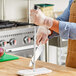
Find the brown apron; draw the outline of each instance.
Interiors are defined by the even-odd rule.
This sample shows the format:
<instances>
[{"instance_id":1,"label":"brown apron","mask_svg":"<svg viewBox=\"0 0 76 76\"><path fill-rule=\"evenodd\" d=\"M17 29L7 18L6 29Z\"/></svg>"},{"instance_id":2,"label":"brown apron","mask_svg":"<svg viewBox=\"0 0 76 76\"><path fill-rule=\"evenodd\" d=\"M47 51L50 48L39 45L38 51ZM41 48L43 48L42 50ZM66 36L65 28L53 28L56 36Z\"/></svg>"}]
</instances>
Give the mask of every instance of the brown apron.
<instances>
[{"instance_id":1,"label":"brown apron","mask_svg":"<svg viewBox=\"0 0 76 76\"><path fill-rule=\"evenodd\" d=\"M68 50L66 62L66 66L76 68L76 40L73 40L69 39L68 42ZM72 3L70 10L70 15L69 22L73 22L76 23L76 0Z\"/></svg>"}]
</instances>

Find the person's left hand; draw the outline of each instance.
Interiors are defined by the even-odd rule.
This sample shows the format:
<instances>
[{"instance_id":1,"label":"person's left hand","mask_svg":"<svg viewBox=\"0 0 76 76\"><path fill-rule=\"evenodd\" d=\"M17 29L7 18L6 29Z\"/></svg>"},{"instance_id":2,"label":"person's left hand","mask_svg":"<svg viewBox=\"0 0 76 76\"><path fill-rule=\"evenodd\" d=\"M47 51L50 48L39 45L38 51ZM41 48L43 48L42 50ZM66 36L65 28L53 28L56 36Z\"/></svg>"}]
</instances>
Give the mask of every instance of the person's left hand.
<instances>
[{"instance_id":1,"label":"person's left hand","mask_svg":"<svg viewBox=\"0 0 76 76\"><path fill-rule=\"evenodd\" d=\"M44 25L44 21L46 17L41 11L40 9L34 10L36 9L32 9L31 12L30 17L31 15L31 21L37 25Z\"/></svg>"},{"instance_id":2,"label":"person's left hand","mask_svg":"<svg viewBox=\"0 0 76 76\"><path fill-rule=\"evenodd\" d=\"M31 15L30 13L31 19L31 21L35 24L41 26L46 26L48 29L52 27L53 25L53 18L45 16L43 12L39 9L35 10L34 8L32 11L31 9Z\"/></svg>"},{"instance_id":3,"label":"person's left hand","mask_svg":"<svg viewBox=\"0 0 76 76\"><path fill-rule=\"evenodd\" d=\"M36 43L38 46L41 42L41 44L45 44L48 40L48 37L51 33L51 31L47 29L47 28L43 26L39 26L37 33L36 39Z\"/></svg>"}]
</instances>

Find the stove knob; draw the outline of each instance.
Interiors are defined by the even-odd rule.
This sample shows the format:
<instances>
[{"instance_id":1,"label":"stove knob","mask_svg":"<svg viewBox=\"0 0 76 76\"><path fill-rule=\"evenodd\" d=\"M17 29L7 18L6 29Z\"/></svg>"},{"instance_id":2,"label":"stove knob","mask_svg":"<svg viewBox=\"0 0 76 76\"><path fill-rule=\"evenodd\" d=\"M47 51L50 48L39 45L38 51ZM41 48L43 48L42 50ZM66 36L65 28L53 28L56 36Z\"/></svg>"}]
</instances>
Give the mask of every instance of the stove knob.
<instances>
[{"instance_id":1,"label":"stove knob","mask_svg":"<svg viewBox=\"0 0 76 76\"><path fill-rule=\"evenodd\" d=\"M9 45L16 45L16 41L13 37L13 39L10 39L9 43L11 44Z\"/></svg>"},{"instance_id":2,"label":"stove knob","mask_svg":"<svg viewBox=\"0 0 76 76\"><path fill-rule=\"evenodd\" d=\"M3 40L0 41L0 46L2 47L6 46L6 44L7 42Z\"/></svg>"},{"instance_id":3,"label":"stove knob","mask_svg":"<svg viewBox=\"0 0 76 76\"><path fill-rule=\"evenodd\" d=\"M29 44L31 42L31 38L29 36L28 41Z\"/></svg>"},{"instance_id":4,"label":"stove knob","mask_svg":"<svg viewBox=\"0 0 76 76\"><path fill-rule=\"evenodd\" d=\"M23 43L28 43L28 37L24 37L23 41L25 42Z\"/></svg>"}]
</instances>

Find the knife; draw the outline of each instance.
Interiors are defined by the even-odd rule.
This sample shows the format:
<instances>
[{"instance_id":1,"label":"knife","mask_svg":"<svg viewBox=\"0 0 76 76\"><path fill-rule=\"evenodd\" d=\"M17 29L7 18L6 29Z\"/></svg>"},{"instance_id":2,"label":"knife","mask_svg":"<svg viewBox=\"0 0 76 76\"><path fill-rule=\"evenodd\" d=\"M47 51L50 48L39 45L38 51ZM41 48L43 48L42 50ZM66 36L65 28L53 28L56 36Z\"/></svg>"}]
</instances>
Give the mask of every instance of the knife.
<instances>
[{"instance_id":1,"label":"knife","mask_svg":"<svg viewBox=\"0 0 76 76\"><path fill-rule=\"evenodd\" d=\"M40 44L37 48L35 52L35 61L37 61L37 60L41 54L44 49L42 48L44 48L43 44ZM33 56L29 64L30 68L34 63L34 56Z\"/></svg>"}]
</instances>

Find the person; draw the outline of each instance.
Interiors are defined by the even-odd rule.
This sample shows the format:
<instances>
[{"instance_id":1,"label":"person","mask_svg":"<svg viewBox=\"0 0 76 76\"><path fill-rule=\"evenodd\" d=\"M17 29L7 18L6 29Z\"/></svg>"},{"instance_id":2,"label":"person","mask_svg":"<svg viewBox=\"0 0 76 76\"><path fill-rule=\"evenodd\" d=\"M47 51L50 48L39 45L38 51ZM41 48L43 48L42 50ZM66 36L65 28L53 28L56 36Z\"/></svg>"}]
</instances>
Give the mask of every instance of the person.
<instances>
[{"instance_id":1,"label":"person","mask_svg":"<svg viewBox=\"0 0 76 76\"><path fill-rule=\"evenodd\" d=\"M37 32L37 40L36 41L37 45L39 45L41 41L42 44L45 44L47 42L49 34L50 36L50 38L56 36L56 35L60 35L60 37L64 39L68 39L68 50L66 62L66 66L76 68L76 55L75 57L76 53L76 46L75 48L76 44L76 0L69 0L69 4L67 8L65 10L62 15L61 15L55 19L54 19L50 17L46 17L41 11L42 10L37 9L39 10L33 10L35 9L31 10L31 16L33 20L33 22L37 25L39 25L39 28ZM50 29L50 33L49 31Z\"/></svg>"}]
</instances>

